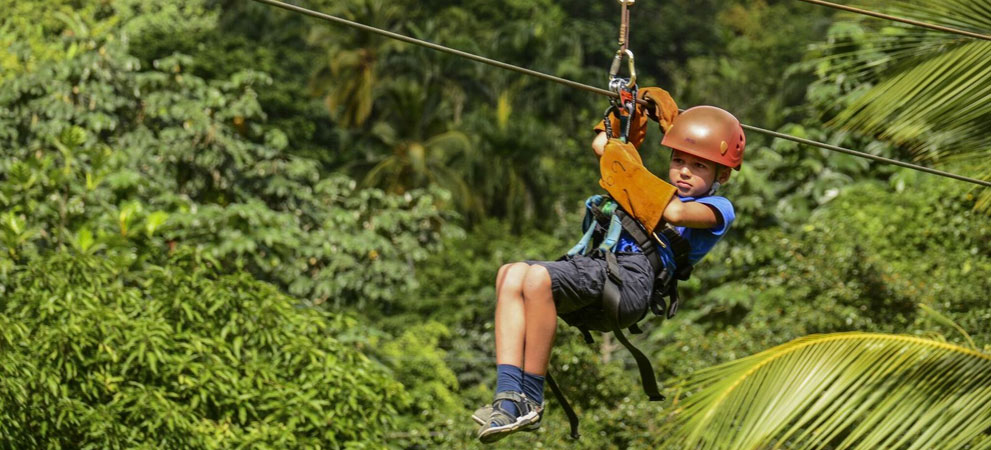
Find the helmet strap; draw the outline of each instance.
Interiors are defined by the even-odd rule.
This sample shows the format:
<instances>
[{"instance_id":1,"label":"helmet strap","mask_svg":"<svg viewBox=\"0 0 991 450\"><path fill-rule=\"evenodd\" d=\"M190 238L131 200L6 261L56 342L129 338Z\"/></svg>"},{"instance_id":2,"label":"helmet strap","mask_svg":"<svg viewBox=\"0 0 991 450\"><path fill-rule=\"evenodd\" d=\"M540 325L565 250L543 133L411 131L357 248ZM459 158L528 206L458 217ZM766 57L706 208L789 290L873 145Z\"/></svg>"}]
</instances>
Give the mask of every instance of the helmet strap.
<instances>
[{"instance_id":1,"label":"helmet strap","mask_svg":"<svg viewBox=\"0 0 991 450\"><path fill-rule=\"evenodd\" d=\"M713 195L718 190L721 185L718 181L714 181L707 195Z\"/></svg>"},{"instance_id":2,"label":"helmet strap","mask_svg":"<svg viewBox=\"0 0 991 450\"><path fill-rule=\"evenodd\" d=\"M718 180L721 175L723 170L726 170L722 166L717 164L714 178L713 182L707 195L713 195L721 187L721 183Z\"/></svg>"}]
</instances>

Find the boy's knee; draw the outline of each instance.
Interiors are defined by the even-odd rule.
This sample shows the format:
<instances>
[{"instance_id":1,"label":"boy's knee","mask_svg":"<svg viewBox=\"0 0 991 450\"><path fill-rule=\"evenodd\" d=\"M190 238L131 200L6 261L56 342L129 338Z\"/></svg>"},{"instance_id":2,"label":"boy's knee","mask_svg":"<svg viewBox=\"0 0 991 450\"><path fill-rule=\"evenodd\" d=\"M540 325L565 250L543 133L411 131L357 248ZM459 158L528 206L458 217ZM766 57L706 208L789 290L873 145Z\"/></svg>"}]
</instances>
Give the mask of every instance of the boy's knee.
<instances>
[{"instance_id":1,"label":"boy's knee","mask_svg":"<svg viewBox=\"0 0 991 450\"><path fill-rule=\"evenodd\" d=\"M517 262L515 263L509 263L501 266L497 273L497 280L503 282L507 277L521 281L525 276L527 270L530 266L526 263L522 262Z\"/></svg>"},{"instance_id":2,"label":"boy's knee","mask_svg":"<svg viewBox=\"0 0 991 450\"><path fill-rule=\"evenodd\" d=\"M527 266L527 263L517 262L515 263L511 263L503 264L499 269L497 273L497 277L500 278L504 277L509 270L513 269L514 266L518 266L520 265Z\"/></svg>"},{"instance_id":3,"label":"boy's knee","mask_svg":"<svg viewBox=\"0 0 991 450\"><path fill-rule=\"evenodd\" d=\"M546 267L539 265L532 265L527 270L523 285L524 295L532 296L550 293L551 283L550 275Z\"/></svg>"},{"instance_id":4,"label":"boy's knee","mask_svg":"<svg viewBox=\"0 0 991 450\"><path fill-rule=\"evenodd\" d=\"M497 273L496 289L499 295L505 287L518 292L522 289L522 285L528 269L530 265L522 262L516 262L502 265Z\"/></svg>"}]
</instances>

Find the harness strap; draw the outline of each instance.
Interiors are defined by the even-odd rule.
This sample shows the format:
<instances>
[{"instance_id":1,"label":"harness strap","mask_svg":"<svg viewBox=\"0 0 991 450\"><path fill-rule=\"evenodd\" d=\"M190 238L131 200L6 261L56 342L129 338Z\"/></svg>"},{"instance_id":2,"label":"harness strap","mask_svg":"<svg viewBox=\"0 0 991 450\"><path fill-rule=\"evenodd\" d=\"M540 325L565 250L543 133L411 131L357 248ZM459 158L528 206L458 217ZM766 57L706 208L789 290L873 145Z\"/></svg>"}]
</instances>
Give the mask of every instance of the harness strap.
<instances>
[{"instance_id":1,"label":"harness strap","mask_svg":"<svg viewBox=\"0 0 991 450\"><path fill-rule=\"evenodd\" d=\"M582 327L578 327L580 332L582 333L584 340L588 345L594 344L594 340L588 328L581 326Z\"/></svg>"},{"instance_id":2,"label":"harness strap","mask_svg":"<svg viewBox=\"0 0 991 450\"><path fill-rule=\"evenodd\" d=\"M606 270L606 278L604 283L602 296L603 302L603 309L608 313L614 328L617 328L620 320L620 304L622 279L619 274L619 266L615 254L607 249L605 252Z\"/></svg>"},{"instance_id":3,"label":"harness strap","mask_svg":"<svg viewBox=\"0 0 991 450\"><path fill-rule=\"evenodd\" d=\"M648 358L625 337L621 330L617 327L613 331L617 338L635 358L640 373L643 390L648 396L650 401L662 401L666 399L658 390L656 379L653 372L652 366Z\"/></svg>"},{"instance_id":4,"label":"harness strap","mask_svg":"<svg viewBox=\"0 0 991 450\"><path fill-rule=\"evenodd\" d=\"M606 270L607 275L604 281L604 286L602 298L603 306L611 321L614 335L633 356L637 363L641 378L642 386L651 401L663 401L665 397L659 392L652 366L648 358L626 338L619 326L620 320L621 287L622 281L619 275L619 267L614 253L605 250Z\"/></svg>"},{"instance_id":5,"label":"harness strap","mask_svg":"<svg viewBox=\"0 0 991 450\"><path fill-rule=\"evenodd\" d=\"M579 423L579 418L563 393L555 381L549 370L546 373L546 380L555 397L568 418L571 431L570 436L574 439L579 439L580 435L578 431Z\"/></svg>"},{"instance_id":6,"label":"harness strap","mask_svg":"<svg viewBox=\"0 0 991 450\"><path fill-rule=\"evenodd\" d=\"M624 211L617 208L614 213L614 217L619 217L624 230L632 236L643 253L648 259L655 275L660 273L664 268L657 246L659 242L654 240L635 219Z\"/></svg>"},{"instance_id":7,"label":"harness strap","mask_svg":"<svg viewBox=\"0 0 991 450\"><path fill-rule=\"evenodd\" d=\"M675 262L679 272L675 274L678 279L685 280L689 278L692 268L690 260L691 245L676 229L668 224L667 223L661 233L667 241L671 247L672 252L675 256Z\"/></svg>"},{"instance_id":8,"label":"harness strap","mask_svg":"<svg viewBox=\"0 0 991 450\"><path fill-rule=\"evenodd\" d=\"M573 247L567 253L568 256L573 256L579 254L584 254L586 250L590 245L592 241L593 237L596 227L594 223L587 227L587 229L580 241Z\"/></svg>"},{"instance_id":9,"label":"harness strap","mask_svg":"<svg viewBox=\"0 0 991 450\"><path fill-rule=\"evenodd\" d=\"M614 214L610 220L610 224L604 237L602 242L599 247L600 250L607 251L611 255L611 251L616 244L620 235L623 230L622 224L619 218Z\"/></svg>"},{"instance_id":10,"label":"harness strap","mask_svg":"<svg viewBox=\"0 0 991 450\"><path fill-rule=\"evenodd\" d=\"M677 312L680 306L679 295L677 288L677 279L671 281L672 282L671 286L668 291L668 295L670 296L671 300L669 307L667 309L666 318L671 319ZM663 298L660 299L663 301Z\"/></svg>"},{"instance_id":11,"label":"harness strap","mask_svg":"<svg viewBox=\"0 0 991 450\"><path fill-rule=\"evenodd\" d=\"M661 295L653 294L650 302L650 306L651 310L654 315L659 316L664 315L667 308L666 302L662 293Z\"/></svg>"}]
</instances>

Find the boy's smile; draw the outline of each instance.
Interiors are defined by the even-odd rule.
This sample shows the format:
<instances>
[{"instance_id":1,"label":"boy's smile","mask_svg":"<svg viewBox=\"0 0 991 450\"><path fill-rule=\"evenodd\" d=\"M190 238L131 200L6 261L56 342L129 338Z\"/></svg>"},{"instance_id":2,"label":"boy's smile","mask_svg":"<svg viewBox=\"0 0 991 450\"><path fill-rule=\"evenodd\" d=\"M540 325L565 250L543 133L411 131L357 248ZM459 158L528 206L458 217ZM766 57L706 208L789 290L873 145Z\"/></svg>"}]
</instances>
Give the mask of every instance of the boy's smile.
<instances>
[{"instance_id":1,"label":"boy's smile","mask_svg":"<svg viewBox=\"0 0 991 450\"><path fill-rule=\"evenodd\" d=\"M712 162L678 150L673 149L669 173L670 182L678 189L680 196L700 197L708 194L716 175L716 165Z\"/></svg>"}]
</instances>

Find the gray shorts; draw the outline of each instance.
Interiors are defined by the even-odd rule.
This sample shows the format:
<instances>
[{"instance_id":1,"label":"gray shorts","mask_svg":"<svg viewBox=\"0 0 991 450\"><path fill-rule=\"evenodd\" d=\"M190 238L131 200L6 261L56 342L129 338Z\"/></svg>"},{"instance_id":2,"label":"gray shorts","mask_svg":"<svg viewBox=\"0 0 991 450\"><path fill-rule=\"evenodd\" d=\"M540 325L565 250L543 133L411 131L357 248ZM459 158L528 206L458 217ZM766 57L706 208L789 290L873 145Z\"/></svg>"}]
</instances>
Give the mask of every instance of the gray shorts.
<instances>
[{"instance_id":1,"label":"gray shorts","mask_svg":"<svg viewBox=\"0 0 991 450\"><path fill-rule=\"evenodd\" d=\"M529 264L541 265L548 270L551 280L552 292L558 315L573 325L577 317L589 329L604 331L611 330L608 320L601 308L602 294L606 272L606 262L598 252L593 257L583 256L565 257L558 261L525 261ZM625 328L635 323L644 316L648 308L654 280L653 272L647 257L640 253L615 252L622 281L620 307L620 327ZM573 313L582 310L578 317Z\"/></svg>"}]
</instances>

